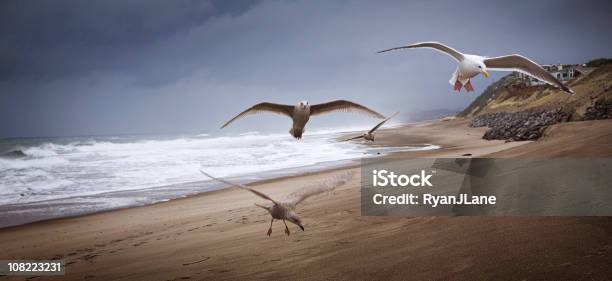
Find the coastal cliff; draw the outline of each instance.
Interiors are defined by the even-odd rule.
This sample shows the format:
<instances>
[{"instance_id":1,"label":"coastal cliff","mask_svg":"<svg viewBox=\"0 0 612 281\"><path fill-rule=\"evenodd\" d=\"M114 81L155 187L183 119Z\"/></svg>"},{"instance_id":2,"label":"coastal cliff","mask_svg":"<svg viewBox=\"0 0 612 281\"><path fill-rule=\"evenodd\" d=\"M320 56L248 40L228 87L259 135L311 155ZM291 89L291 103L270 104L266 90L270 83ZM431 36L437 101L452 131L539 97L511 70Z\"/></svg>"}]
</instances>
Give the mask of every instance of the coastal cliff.
<instances>
[{"instance_id":1,"label":"coastal cliff","mask_svg":"<svg viewBox=\"0 0 612 281\"><path fill-rule=\"evenodd\" d=\"M589 69L591 70L566 84L575 91L576 95L569 95L549 85L527 86L514 74L507 75L492 84L465 109L456 116L471 119L469 127L490 127L483 137L488 140L493 139L512 141L535 140L544 135L547 128L556 123L576 121L610 119L612 115L612 63L608 63Z\"/></svg>"}]
</instances>

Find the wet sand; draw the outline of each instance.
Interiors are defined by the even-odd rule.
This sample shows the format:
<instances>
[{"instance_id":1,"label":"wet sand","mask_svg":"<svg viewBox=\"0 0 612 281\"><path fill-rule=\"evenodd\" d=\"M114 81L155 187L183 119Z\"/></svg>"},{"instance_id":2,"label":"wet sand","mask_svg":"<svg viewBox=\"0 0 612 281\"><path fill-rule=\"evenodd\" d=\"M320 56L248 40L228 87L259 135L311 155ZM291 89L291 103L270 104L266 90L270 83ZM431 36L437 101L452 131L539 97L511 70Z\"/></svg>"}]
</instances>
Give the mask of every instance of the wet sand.
<instances>
[{"instance_id":1,"label":"wet sand","mask_svg":"<svg viewBox=\"0 0 612 281\"><path fill-rule=\"evenodd\" d=\"M272 237L266 236L270 216L252 203L265 203L250 193L235 189L226 189L163 203L78 217L40 222L0 230L0 259L41 259L62 258L67 263L66 276L37 278L32 280L220 280L272 279L327 280L606 280L612 275L612 218L606 217L434 217L412 218L360 217L359 176L330 194L307 202L297 208L305 227L305 232L290 224L291 236L285 236L283 222L274 222ZM385 130L379 133L376 145L392 146L429 143L442 146L441 150L399 153L399 157L454 157L469 153L473 156L512 157L612 157L612 120L558 124L549 129L550 136L536 142L520 142L486 141L481 138L485 128L467 128L465 121L438 122ZM309 182L341 173L346 169L339 169L257 183L253 187L279 199ZM0 277L0 280L24 280L24 277Z\"/></svg>"}]
</instances>

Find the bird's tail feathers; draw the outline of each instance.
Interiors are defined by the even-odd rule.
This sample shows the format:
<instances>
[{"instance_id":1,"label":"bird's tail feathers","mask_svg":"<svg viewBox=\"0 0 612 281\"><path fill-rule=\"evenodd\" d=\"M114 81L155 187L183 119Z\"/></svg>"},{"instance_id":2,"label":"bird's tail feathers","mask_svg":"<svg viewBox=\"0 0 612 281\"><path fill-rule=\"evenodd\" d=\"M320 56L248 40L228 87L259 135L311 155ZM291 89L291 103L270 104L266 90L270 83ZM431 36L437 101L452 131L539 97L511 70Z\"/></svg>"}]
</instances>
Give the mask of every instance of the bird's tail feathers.
<instances>
[{"instance_id":1,"label":"bird's tail feathers","mask_svg":"<svg viewBox=\"0 0 612 281\"><path fill-rule=\"evenodd\" d=\"M290 132L291 135L295 137L293 138L300 139L301 139L303 134L303 128L292 127L289 132Z\"/></svg>"}]
</instances>

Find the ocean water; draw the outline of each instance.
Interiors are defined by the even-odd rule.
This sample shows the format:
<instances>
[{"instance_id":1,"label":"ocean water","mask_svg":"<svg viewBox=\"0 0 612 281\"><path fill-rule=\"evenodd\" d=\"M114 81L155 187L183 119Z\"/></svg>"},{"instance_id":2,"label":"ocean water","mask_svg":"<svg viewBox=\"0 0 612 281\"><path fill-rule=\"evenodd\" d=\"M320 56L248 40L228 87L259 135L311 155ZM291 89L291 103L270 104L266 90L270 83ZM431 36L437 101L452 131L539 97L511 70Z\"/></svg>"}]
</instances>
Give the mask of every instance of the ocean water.
<instances>
[{"instance_id":1,"label":"ocean water","mask_svg":"<svg viewBox=\"0 0 612 281\"><path fill-rule=\"evenodd\" d=\"M389 148L377 148L351 142L340 142L336 140L343 132L367 130L366 128L328 129L309 132L299 141L294 139L288 134L265 134L250 132L239 135L195 134L118 136L10 139L0 140L0 227L25 223L37 220L75 215L117 208L154 203L223 187L205 178L198 170L203 169L216 176L232 178L240 183L347 164L356 159L375 156L395 151L430 149L437 148L429 145Z\"/></svg>"}]
</instances>

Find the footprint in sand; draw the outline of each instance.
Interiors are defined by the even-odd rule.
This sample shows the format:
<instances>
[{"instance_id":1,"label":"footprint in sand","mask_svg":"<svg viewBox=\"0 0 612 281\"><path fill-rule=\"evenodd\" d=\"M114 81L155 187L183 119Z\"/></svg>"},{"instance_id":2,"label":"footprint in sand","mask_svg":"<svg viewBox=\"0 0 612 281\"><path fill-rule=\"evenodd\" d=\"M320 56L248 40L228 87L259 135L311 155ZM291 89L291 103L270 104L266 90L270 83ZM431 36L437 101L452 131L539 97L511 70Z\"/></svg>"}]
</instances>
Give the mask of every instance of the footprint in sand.
<instances>
[{"instance_id":1,"label":"footprint in sand","mask_svg":"<svg viewBox=\"0 0 612 281\"><path fill-rule=\"evenodd\" d=\"M212 269L207 270L210 272L214 272L223 273L229 272L232 270L224 269L218 270Z\"/></svg>"},{"instance_id":2,"label":"footprint in sand","mask_svg":"<svg viewBox=\"0 0 612 281\"><path fill-rule=\"evenodd\" d=\"M82 257L82 259L86 261L90 261L90 262L95 258L99 256L98 254L89 254Z\"/></svg>"},{"instance_id":3,"label":"footprint in sand","mask_svg":"<svg viewBox=\"0 0 612 281\"><path fill-rule=\"evenodd\" d=\"M122 250L123 250L123 248L119 248L115 250L112 250L108 253L112 253L110 254L118 252Z\"/></svg>"},{"instance_id":4,"label":"footprint in sand","mask_svg":"<svg viewBox=\"0 0 612 281\"><path fill-rule=\"evenodd\" d=\"M112 244L120 242L121 242L125 239L114 239L116 240L112 240L110 243Z\"/></svg>"}]
</instances>

